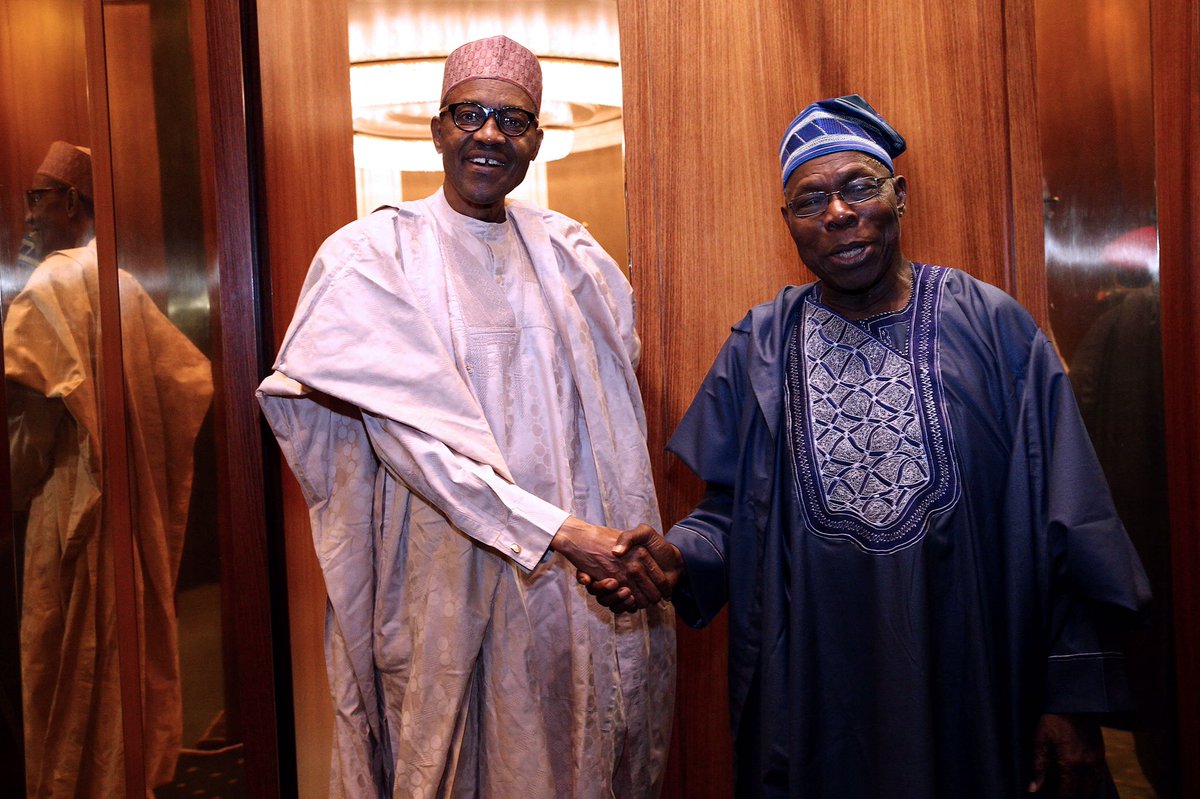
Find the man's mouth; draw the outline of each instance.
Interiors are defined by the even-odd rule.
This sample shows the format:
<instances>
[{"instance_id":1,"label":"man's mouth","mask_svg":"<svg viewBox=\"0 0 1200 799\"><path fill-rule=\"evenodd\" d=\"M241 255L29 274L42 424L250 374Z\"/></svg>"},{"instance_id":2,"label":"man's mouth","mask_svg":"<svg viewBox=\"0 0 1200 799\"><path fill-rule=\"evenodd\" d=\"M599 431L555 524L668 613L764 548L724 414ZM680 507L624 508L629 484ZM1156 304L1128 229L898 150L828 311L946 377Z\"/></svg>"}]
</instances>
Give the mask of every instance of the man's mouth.
<instances>
[{"instance_id":1,"label":"man's mouth","mask_svg":"<svg viewBox=\"0 0 1200 799\"><path fill-rule=\"evenodd\" d=\"M494 158L484 156L468 157L468 162L482 166L491 167L501 167L505 166L505 162Z\"/></svg>"},{"instance_id":2,"label":"man's mouth","mask_svg":"<svg viewBox=\"0 0 1200 799\"><path fill-rule=\"evenodd\" d=\"M836 248L831 254L831 258L845 262L851 262L856 260L864 254L868 245L860 243Z\"/></svg>"}]
</instances>

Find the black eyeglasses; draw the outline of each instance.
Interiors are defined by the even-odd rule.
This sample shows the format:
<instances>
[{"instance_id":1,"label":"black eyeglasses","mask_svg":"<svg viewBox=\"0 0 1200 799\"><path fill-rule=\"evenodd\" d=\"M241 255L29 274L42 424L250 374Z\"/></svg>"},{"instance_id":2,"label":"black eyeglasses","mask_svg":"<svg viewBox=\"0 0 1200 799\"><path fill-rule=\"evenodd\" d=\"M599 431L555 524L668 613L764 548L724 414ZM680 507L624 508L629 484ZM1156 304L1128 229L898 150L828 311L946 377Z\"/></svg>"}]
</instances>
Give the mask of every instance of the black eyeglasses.
<instances>
[{"instance_id":1,"label":"black eyeglasses","mask_svg":"<svg viewBox=\"0 0 1200 799\"><path fill-rule=\"evenodd\" d=\"M520 137L532 126L536 126L537 118L535 114L519 107L489 108L473 102L460 102L444 106L438 113L449 112L455 126L465 132L474 132L482 128L490 117L494 117L501 133L508 137Z\"/></svg>"},{"instance_id":2,"label":"black eyeglasses","mask_svg":"<svg viewBox=\"0 0 1200 799\"><path fill-rule=\"evenodd\" d=\"M49 188L43 188L29 189L25 191L25 201L28 209L31 210L39 206L43 195L50 192L62 192L67 190L67 187L51 187Z\"/></svg>"},{"instance_id":3,"label":"black eyeglasses","mask_svg":"<svg viewBox=\"0 0 1200 799\"><path fill-rule=\"evenodd\" d=\"M879 195L882 191L886 181L894 179L894 175L884 177L861 177L850 181L837 190L826 192L819 191L802 193L787 202L787 207L795 217L802 218L815 216L824 212L833 196L837 194L846 204L853 205L863 203Z\"/></svg>"}]
</instances>

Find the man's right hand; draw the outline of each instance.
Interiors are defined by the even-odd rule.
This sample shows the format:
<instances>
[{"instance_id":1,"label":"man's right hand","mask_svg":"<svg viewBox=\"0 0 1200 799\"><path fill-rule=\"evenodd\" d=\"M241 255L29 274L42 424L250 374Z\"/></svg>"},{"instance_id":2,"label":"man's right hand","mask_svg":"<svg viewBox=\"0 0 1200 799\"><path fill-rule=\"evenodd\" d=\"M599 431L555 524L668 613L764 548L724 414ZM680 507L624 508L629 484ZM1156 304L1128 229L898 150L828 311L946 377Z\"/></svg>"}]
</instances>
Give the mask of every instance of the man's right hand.
<instances>
[{"instance_id":1,"label":"man's right hand","mask_svg":"<svg viewBox=\"0 0 1200 799\"><path fill-rule=\"evenodd\" d=\"M586 585L599 584L613 587L612 592L631 604L633 610L649 606L669 596L674 584L663 572L655 558L643 550L642 542L651 537L661 537L650 527L641 525L633 530L624 532L611 528L590 524L572 516L565 521L552 539L550 547L568 559L575 567L582 583Z\"/></svg>"},{"instance_id":2,"label":"man's right hand","mask_svg":"<svg viewBox=\"0 0 1200 799\"><path fill-rule=\"evenodd\" d=\"M634 569L641 569L654 576L655 585L662 598L669 598L686 570L680 550L647 525L643 525L633 530L622 533L614 550ZM595 579L590 575L580 570L576 578L601 604L617 613L638 611L650 604L639 601L637 594L613 578Z\"/></svg>"}]
</instances>

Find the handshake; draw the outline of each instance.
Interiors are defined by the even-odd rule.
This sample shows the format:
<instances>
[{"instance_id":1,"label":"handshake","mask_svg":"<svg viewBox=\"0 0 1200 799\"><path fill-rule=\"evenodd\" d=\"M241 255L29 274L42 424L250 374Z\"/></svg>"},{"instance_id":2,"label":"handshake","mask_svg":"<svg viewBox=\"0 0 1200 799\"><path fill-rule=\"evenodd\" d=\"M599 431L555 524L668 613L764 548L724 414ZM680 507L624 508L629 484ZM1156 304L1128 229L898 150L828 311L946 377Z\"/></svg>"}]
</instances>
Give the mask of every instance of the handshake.
<instances>
[{"instance_id":1,"label":"handshake","mask_svg":"<svg viewBox=\"0 0 1200 799\"><path fill-rule=\"evenodd\" d=\"M678 549L647 524L625 531L590 524L570 516L560 528L551 543L551 548L563 554L577 570L577 579L601 604L617 613L633 612L670 597L685 571L683 559Z\"/></svg>"}]
</instances>

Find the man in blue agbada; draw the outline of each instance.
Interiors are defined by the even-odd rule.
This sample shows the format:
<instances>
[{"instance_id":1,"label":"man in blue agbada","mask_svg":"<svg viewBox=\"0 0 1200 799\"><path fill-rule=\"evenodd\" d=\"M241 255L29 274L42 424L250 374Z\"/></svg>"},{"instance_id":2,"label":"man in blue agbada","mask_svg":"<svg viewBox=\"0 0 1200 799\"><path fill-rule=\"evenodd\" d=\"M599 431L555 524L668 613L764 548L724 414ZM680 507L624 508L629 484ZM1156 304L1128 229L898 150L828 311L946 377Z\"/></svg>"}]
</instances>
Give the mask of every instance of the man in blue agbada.
<instances>
[{"instance_id":1,"label":"man in blue agbada","mask_svg":"<svg viewBox=\"0 0 1200 799\"><path fill-rule=\"evenodd\" d=\"M893 169L905 141L859 96L815 102L792 122L782 142L784 221L816 283L785 287L772 302L755 307L733 329L668 447L708 484L702 503L663 538L643 532L625 542L647 547L675 585L674 604L688 624L701 627L730 605L729 677L739 797L912 798L1116 795L1105 765L1099 720L1130 708L1115 632L1134 620L1150 599L1146 578L1114 507L1054 346L1012 297L955 269L909 261L900 251L901 219L907 208L907 181ZM637 603L615 580L589 586L611 608L630 611Z\"/></svg>"}]
</instances>

